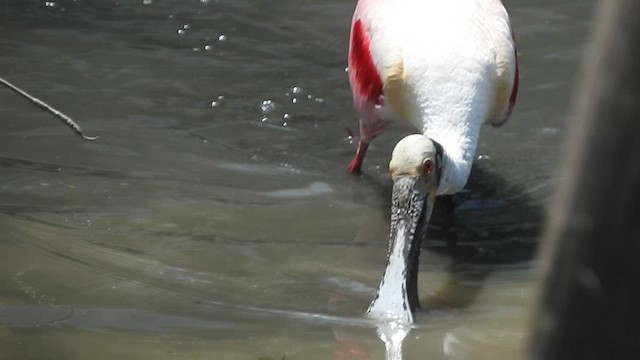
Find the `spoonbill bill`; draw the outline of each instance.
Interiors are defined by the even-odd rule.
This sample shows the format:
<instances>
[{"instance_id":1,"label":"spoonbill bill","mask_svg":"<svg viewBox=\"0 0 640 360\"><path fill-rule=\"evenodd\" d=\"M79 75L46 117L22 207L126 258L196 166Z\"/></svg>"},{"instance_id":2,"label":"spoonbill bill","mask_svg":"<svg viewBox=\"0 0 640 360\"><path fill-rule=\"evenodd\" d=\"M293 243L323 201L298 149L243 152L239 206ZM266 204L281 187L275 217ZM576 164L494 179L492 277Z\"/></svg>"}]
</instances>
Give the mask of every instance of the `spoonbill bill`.
<instances>
[{"instance_id":1,"label":"spoonbill bill","mask_svg":"<svg viewBox=\"0 0 640 360\"><path fill-rule=\"evenodd\" d=\"M348 168L348 172L359 173L369 144L392 120L405 124L416 132L400 140L394 148L389 166L390 177L393 181L390 234L386 268L374 298L367 312L370 317L397 320L412 324L415 311L419 306L417 287L418 263L421 245L436 197L456 193L464 187L469 176L477 145L481 125L488 122L498 127L506 122L514 107L518 86L518 67L514 40L507 12L500 0L359 0L352 19L349 54L349 76L355 107L359 116L360 137L356 153Z\"/></svg>"}]
</instances>

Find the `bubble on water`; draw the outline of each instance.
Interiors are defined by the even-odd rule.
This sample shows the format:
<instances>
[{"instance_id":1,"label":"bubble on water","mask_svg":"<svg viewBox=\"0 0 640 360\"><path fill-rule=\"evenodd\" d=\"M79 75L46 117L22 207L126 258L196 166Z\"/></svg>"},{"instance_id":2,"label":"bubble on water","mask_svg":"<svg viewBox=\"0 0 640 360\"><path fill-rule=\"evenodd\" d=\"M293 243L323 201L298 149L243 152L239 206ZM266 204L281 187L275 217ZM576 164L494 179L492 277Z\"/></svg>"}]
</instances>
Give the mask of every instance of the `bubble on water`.
<instances>
[{"instance_id":1,"label":"bubble on water","mask_svg":"<svg viewBox=\"0 0 640 360\"><path fill-rule=\"evenodd\" d=\"M49 2L48 0L46 3L45 1L45 6L50 7L56 7L57 5L57 3L52 1Z\"/></svg>"},{"instance_id":2,"label":"bubble on water","mask_svg":"<svg viewBox=\"0 0 640 360\"><path fill-rule=\"evenodd\" d=\"M153 0L143 0L143 4L146 5L152 4L153 2Z\"/></svg>"},{"instance_id":3,"label":"bubble on water","mask_svg":"<svg viewBox=\"0 0 640 360\"><path fill-rule=\"evenodd\" d=\"M477 160L480 161L486 161L491 160L491 157L488 155L483 154L479 154L477 157Z\"/></svg>"},{"instance_id":4,"label":"bubble on water","mask_svg":"<svg viewBox=\"0 0 640 360\"><path fill-rule=\"evenodd\" d=\"M277 108L276 104L270 99L266 99L268 100L263 100L260 106L260 108L263 114L265 114L269 113L273 111Z\"/></svg>"},{"instance_id":5,"label":"bubble on water","mask_svg":"<svg viewBox=\"0 0 640 360\"><path fill-rule=\"evenodd\" d=\"M290 114L286 113L283 115L283 119L287 120L291 118Z\"/></svg>"},{"instance_id":6,"label":"bubble on water","mask_svg":"<svg viewBox=\"0 0 640 360\"><path fill-rule=\"evenodd\" d=\"M315 98L315 101L321 103L325 102L324 101L324 99L322 98Z\"/></svg>"},{"instance_id":7,"label":"bubble on water","mask_svg":"<svg viewBox=\"0 0 640 360\"><path fill-rule=\"evenodd\" d=\"M172 19L176 17L175 16L174 14L170 14L168 17L170 18L168 19Z\"/></svg>"},{"instance_id":8,"label":"bubble on water","mask_svg":"<svg viewBox=\"0 0 640 360\"><path fill-rule=\"evenodd\" d=\"M347 67L345 67L344 71L347 72L349 72L349 68Z\"/></svg>"},{"instance_id":9,"label":"bubble on water","mask_svg":"<svg viewBox=\"0 0 640 360\"><path fill-rule=\"evenodd\" d=\"M200 51L200 48L195 47L191 49L193 50L192 51L196 52Z\"/></svg>"},{"instance_id":10,"label":"bubble on water","mask_svg":"<svg viewBox=\"0 0 640 360\"><path fill-rule=\"evenodd\" d=\"M180 35L182 35L186 33L187 32L183 29L179 29L178 31L177 29L177 33Z\"/></svg>"},{"instance_id":11,"label":"bubble on water","mask_svg":"<svg viewBox=\"0 0 640 360\"><path fill-rule=\"evenodd\" d=\"M292 98L292 103L295 104L297 103L297 98L293 97L295 98Z\"/></svg>"},{"instance_id":12,"label":"bubble on water","mask_svg":"<svg viewBox=\"0 0 640 360\"><path fill-rule=\"evenodd\" d=\"M223 95L219 95L217 98L220 100L224 99L224 96Z\"/></svg>"},{"instance_id":13,"label":"bubble on water","mask_svg":"<svg viewBox=\"0 0 640 360\"><path fill-rule=\"evenodd\" d=\"M287 127L288 125L287 121L286 123L285 121L283 124L284 127Z\"/></svg>"},{"instance_id":14,"label":"bubble on water","mask_svg":"<svg viewBox=\"0 0 640 360\"><path fill-rule=\"evenodd\" d=\"M219 106L219 103L216 101L212 101L211 103L211 107L215 107Z\"/></svg>"},{"instance_id":15,"label":"bubble on water","mask_svg":"<svg viewBox=\"0 0 640 360\"><path fill-rule=\"evenodd\" d=\"M268 116L267 118L266 116L262 118L261 121L261 122L265 122L268 121Z\"/></svg>"},{"instance_id":16,"label":"bubble on water","mask_svg":"<svg viewBox=\"0 0 640 360\"><path fill-rule=\"evenodd\" d=\"M210 45L205 45L204 48L205 51L208 51L212 49L213 47Z\"/></svg>"},{"instance_id":17,"label":"bubble on water","mask_svg":"<svg viewBox=\"0 0 640 360\"><path fill-rule=\"evenodd\" d=\"M218 37L218 41L221 42L223 42L227 40L227 37L223 34L222 34Z\"/></svg>"},{"instance_id":18,"label":"bubble on water","mask_svg":"<svg viewBox=\"0 0 640 360\"><path fill-rule=\"evenodd\" d=\"M292 94L302 94L304 93L304 89L300 87L296 86L293 86L290 90Z\"/></svg>"},{"instance_id":19,"label":"bubble on water","mask_svg":"<svg viewBox=\"0 0 640 360\"><path fill-rule=\"evenodd\" d=\"M183 29L187 30L191 28L191 25L187 23L188 24L185 24L183 25Z\"/></svg>"}]
</instances>

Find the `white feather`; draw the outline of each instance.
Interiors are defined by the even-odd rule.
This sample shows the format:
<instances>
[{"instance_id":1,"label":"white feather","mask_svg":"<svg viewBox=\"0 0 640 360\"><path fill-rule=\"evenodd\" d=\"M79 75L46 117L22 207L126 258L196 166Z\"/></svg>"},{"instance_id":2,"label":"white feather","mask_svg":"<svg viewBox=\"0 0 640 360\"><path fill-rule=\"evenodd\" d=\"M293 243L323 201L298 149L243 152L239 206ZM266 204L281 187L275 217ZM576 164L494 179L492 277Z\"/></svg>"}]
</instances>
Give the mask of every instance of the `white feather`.
<instances>
[{"instance_id":1,"label":"white feather","mask_svg":"<svg viewBox=\"0 0 640 360\"><path fill-rule=\"evenodd\" d=\"M506 113L515 73L515 52L507 13L499 0L360 0L353 18L362 20L371 38L371 53L377 69L383 76L398 63L402 63L406 120L417 130L441 144L444 150L445 156L438 194L452 194L462 189L466 183L472 164L481 125L501 117ZM386 115L388 104L384 103L377 116L390 120L404 117L398 114Z\"/></svg>"}]
</instances>

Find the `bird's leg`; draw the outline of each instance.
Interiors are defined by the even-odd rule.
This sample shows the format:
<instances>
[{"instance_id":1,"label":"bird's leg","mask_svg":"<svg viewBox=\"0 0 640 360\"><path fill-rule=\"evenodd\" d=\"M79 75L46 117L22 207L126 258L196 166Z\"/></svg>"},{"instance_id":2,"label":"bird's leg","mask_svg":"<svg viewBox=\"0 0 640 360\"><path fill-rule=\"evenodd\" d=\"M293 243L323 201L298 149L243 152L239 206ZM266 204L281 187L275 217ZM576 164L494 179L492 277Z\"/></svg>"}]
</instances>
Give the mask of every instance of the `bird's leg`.
<instances>
[{"instance_id":1,"label":"bird's leg","mask_svg":"<svg viewBox=\"0 0 640 360\"><path fill-rule=\"evenodd\" d=\"M455 205L453 199L453 195L444 195L440 197L439 201L442 206L443 212L443 220L442 224L441 229L447 240L447 246L452 247L456 246L458 238L456 233L452 229L455 223Z\"/></svg>"},{"instance_id":2,"label":"bird's leg","mask_svg":"<svg viewBox=\"0 0 640 360\"><path fill-rule=\"evenodd\" d=\"M347 169L349 173L357 174L361 173L361 169L367 149L369 144L361 139L358 143L357 151L352 160L348 166Z\"/></svg>"},{"instance_id":3,"label":"bird's leg","mask_svg":"<svg viewBox=\"0 0 640 360\"><path fill-rule=\"evenodd\" d=\"M443 219L442 230L447 231L451 230L455 222L455 205L453 201L453 195L443 195L439 197L439 202L442 206L444 214Z\"/></svg>"}]
</instances>

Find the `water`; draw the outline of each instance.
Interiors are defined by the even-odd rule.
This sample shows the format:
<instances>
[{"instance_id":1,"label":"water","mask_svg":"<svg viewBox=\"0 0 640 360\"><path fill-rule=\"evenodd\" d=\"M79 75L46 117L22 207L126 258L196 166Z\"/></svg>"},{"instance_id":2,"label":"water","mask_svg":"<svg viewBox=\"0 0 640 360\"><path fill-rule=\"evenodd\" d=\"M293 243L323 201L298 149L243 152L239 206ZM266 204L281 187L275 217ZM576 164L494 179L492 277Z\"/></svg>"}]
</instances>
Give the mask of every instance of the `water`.
<instances>
[{"instance_id":1,"label":"water","mask_svg":"<svg viewBox=\"0 0 640 360\"><path fill-rule=\"evenodd\" d=\"M76 119L88 135L100 135L98 142L81 141L58 121L5 89L0 91L0 359L368 359L384 359L385 346L376 333L376 326L363 316L377 285L386 260L390 187L385 170L392 147L406 132L394 127L371 145L361 179L344 173L356 146L347 131L358 132L345 70L348 29L354 1L171 0L119 1L53 1L1 0L0 75ZM438 232L439 210L435 211L430 239L421 257L420 291L423 308L403 345L405 359L514 359L524 340L528 306L535 295L535 250L545 208L553 192L566 131L565 116L591 25L592 1L507 1L520 53L521 87L514 115L502 129L484 128L478 156L468 189L456 198L458 248L447 249L445 235Z\"/></svg>"}]
</instances>

